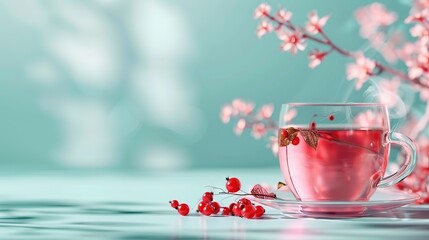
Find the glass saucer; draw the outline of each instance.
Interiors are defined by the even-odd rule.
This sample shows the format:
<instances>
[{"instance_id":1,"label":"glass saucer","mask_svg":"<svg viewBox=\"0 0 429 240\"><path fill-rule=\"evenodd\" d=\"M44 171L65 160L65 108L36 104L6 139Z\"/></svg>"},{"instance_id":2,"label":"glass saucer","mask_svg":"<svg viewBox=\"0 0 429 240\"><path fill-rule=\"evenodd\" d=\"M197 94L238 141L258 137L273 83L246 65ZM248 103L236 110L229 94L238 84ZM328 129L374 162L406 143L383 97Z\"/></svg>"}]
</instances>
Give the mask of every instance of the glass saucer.
<instances>
[{"instance_id":1,"label":"glass saucer","mask_svg":"<svg viewBox=\"0 0 429 240\"><path fill-rule=\"evenodd\" d=\"M368 216L381 212L397 208L414 202L420 197L416 194L412 194L403 192L390 188L378 189L374 194L369 201L338 201L334 202L330 201L297 201L291 192L279 189L276 193L278 199L263 199L251 197L252 201L280 210L285 215L292 217L332 218L348 218Z\"/></svg>"}]
</instances>

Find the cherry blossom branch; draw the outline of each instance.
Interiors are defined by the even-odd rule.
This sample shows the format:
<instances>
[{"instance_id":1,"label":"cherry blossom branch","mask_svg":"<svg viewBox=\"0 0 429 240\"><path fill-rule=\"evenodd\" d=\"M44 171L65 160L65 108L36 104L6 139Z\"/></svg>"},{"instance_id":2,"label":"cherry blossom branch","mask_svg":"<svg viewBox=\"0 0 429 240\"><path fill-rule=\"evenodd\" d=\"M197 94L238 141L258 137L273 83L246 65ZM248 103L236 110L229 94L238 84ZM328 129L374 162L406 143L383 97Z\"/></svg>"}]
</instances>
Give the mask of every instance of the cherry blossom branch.
<instances>
[{"instance_id":1,"label":"cherry blossom branch","mask_svg":"<svg viewBox=\"0 0 429 240\"><path fill-rule=\"evenodd\" d=\"M359 89L368 78L372 76L377 76L386 73L417 86L424 88L429 88L429 83L423 82L417 77L411 77L406 73L384 64L378 61L367 59L361 53L353 53L342 48L333 42L326 33L322 29L329 17L327 16L319 18L315 12L310 14L309 21L307 28L311 27L312 31L305 30L295 25L290 21L291 13L284 10L280 10L278 16L269 15L270 7L267 5L261 5L256 11L255 15L259 18L265 18L276 24L277 24L276 31L280 33L282 26L294 33L288 37L279 37L285 41L282 47L284 51L291 49L291 53L296 53L297 49L302 50L306 47L303 44L303 40L310 40L319 44L329 47L329 50L325 52L317 52L310 54L310 58L316 61L311 67L314 67L320 64L325 57L332 52L336 52L341 55L346 57L355 59L357 63L348 70L349 79L353 78L357 78L357 88ZM262 36L266 33L271 31L269 23L265 22L258 31L258 35ZM323 38L318 38L310 34L319 34ZM359 64L359 62L368 62L365 65Z\"/></svg>"},{"instance_id":2,"label":"cherry blossom branch","mask_svg":"<svg viewBox=\"0 0 429 240\"><path fill-rule=\"evenodd\" d=\"M257 140L266 137L269 141L268 147L272 149L273 154L277 154L277 133L278 127L277 122L272 119L272 116L274 109L273 105L269 104L268 105L264 105L257 111L255 111L253 103L247 102L240 99L235 99L230 103L223 106L220 113L220 117L223 123L228 123L232 120L237 119L235 123L234 132L237 135L241 135L243 131L247 129L251 131L252 136Z\"/></svg>"}]
</instances>

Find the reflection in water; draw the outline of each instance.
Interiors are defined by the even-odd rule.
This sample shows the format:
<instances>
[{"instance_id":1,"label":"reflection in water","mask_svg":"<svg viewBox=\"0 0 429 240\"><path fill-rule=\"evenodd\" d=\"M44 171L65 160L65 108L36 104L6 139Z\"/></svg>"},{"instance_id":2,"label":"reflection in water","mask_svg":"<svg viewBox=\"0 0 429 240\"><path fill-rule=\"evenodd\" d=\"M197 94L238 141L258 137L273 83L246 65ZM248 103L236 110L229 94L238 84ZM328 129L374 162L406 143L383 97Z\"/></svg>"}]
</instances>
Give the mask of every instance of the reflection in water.
<instances>
[{"instance_id":1,"label":"reflection in water","mask_svg":"<svg viewBox=\"0 0 429 240\"><path fill-rule=\"evenodd\" d=\"M350 229L359 232L360 236L372 236L371 231L380 231L399 228L420 231L424 231L429 228L429 222L420 221L417 225L416 220L429 219L429 210L415 209L403 209L379 214L373 217L360 218L343 220L322 220L314 221L310 219L291 219L279 214L268 214L264 218L256 220L248 220L226 217L218 217L206 218L194 213L185 218L177 218L177 214L163 204L119 201L99 202L25 201L5 201L0 203L0 234L2 238L23 236L44 239L61 236L61 239L92 239L96 238L109 239L227 239L258 239L262 236L291 236L296 239L312 237L328 236L345 237ZM327 228L318 226L319 222L326 226L331 226ZM201 226L193 224L199 221ZM349 230L344 227L349 225Z\"/></svg>"},{"instance_id":2,"label":"reflection in water","mask_svg":"<svg viewBox=\"0 0 429 240\"><path fill-rule=\"evenodd\" d=\"M11 236L27 235L29 234L43 238L46 236L65 236L71 239L75 236L93 236L102 237L105 239L133 239L134 235L128 236L128 233L133 232L140 234L134 236L147 236L139 239L149 239L145 232L149 228L158 225L148 221L150 217L175 214L174 212L162 210L144 210L149 208L153 209L157 204L148 204L132 202L111 202L77 203L53 201L6 201L0 203L0 236L5 237L9 231ZM130 217L130 215L137 216L137 218Z\"/></svg>"},{"instance_id":3,"label":"reflection in water","mask_svg":"<svg viewBox=\"0 0 429 240\"><path fill-rule=\"evenodd\" d=\"M92 239L96 238L107 239L198 239L201 238L184 231L178 231L174 232L166 231L172 226L161 226L158 221L152 221L163 216L170 219L178 214L172 211L163 210L164 206L157 210L153 207L159 204L148 204L133 202L109 202L77 203L42 201L11 201L0 203L0 235L4 238L11 235L15 238L31 236L31 239L50 239L53 237L64 239ZM164 231L155 231L159 227L164 227ZM225 239L217 237L210 237L210 239ZM197 216L194 214L189 217Z\"/></svg>"}]
</instances>

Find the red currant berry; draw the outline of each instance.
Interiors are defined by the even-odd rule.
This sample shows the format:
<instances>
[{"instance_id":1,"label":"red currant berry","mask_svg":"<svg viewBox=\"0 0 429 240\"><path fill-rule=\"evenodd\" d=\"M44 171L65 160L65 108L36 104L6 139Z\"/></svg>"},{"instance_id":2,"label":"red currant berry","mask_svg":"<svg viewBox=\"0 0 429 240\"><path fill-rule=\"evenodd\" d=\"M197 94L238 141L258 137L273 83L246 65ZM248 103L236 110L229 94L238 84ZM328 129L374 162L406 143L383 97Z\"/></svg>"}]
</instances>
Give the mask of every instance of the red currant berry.
<instances>
[{"instance_id":1,"label":"red currant berry","mask_svg":"<svg viewBox=\"0 0 429 240\"><path fill-rule=\"evenodd\" d=\"M241 183L239 179L234 177L230 178L226 178L227 182L226 183L226 188L230 193L234 193L240 190L241 186Z\"/></svg>"},{"instance_id":2,"label":"red currant berry","mask_svg":"<svg viewBox=\"0 0 429 240\"><path fill-rule=\"evenodd\" d=\"M289 134L288 134L287 130L283 129L281 131L281 135L286 138L287 138Z\"/></svg>"},{"instance_id":3,"label":"red currant berry","mask_svg":"<svg viewBox=\"0 0 429 240\"><path fill-rule=\"evenodd\" d=\"M241 205L235 204L233 208L232 209L232 213L236 216L241 217L242 215L241 209L240 206Z\"/></svg>"},{"instance_id":4,"label":"red currant berry","mask_svg":"<svg viewBox=\"0 0 429 240\"><path fill-rule=\"evenodd\" d=\"M310 125L310 129L314 130L315 128L316 130L316 123L315 122L311 122Z\"/></svg>"},{"instance_id":5,"label":"red currant berry","mask_svg":"<svg viewBox=\"0 0 429 240\"><path fill-rule=\"evenodd\" d=\"M190 210L189 206L187 204L183 203L179 205L177 209L178 209L178 213L183 216L189 215L188 214Z\"/></svg>"},{"instance_id":6,"label":"red currant berry","mask_svg":"<svg viewBox=\"0 0 429 240\"><path fill-rule=\"evenodd\" d=\"M237 202L240 206L240 204L245 205L250 205L253 203L251 201L245 198L242 198Z\"/></svg>"},{"instance_id":7,"label":"red currant berry","mask_svg":"<svg viewBox=\"0 0 429 240\"><path fill-rule=\"evenodd\" d=\"M335 119L334 115L330 114L332 115L329 115L328 119L331 121L333 121Z\"/></svg>"},{"instance_id":8,"label":"red currant berry","mask_svg":"<svg viewBox=\"0 0 429 240\"><path fill-rule=\"evenodd\" d=\"M213 193L211 192L205 192L202 197L202 201L205 202L209 202L213 201Z\"/></svg>"},{"instance_id":9,"label":"red currant berry","mask_svg":"<svg viewBox=\"0 0 429 240\"><path fill-rule=\"evenodd\" d=\"M259 205L255 207L255 216L253 217L257 218L261 217L265 212L265 210L261 205L260 207Z\"/></svg>"},{"instance_id":10,"label":"red currant berry","mask_svg":"<svg viewBox=\"0 0 429 240\"><path fill-rule=\"evenodd\" d=\"M176 200L172 200L168 202L170 203L170 204L172 208L173 208L177 209L179 204L180 203Z\"/></svg>"},{"instance_id":11,"label":"red currant berry","mask_svg":"<svg viewBox=\"0 0 429 240\"><path fill-rule=\"evenodd\" d=\"M298 145L300 141L299 137L295 137L292 141L293 146L294 145Z\"/></svg>"},{"instance_id":12,"label":"red currant berry","mask_svg":"<svg viewBox=\"0 0 429 240\"><path fill-rule=\"evenodd\" d=\"M215 214L219 213L221 207L219 203L217 202L212 202L211 205L212 205L214 212L213 210L213 214Z\"/></svg>"},{"instance_id":13,"label":"red currant berry","mask_svg":"<svg viewBox=\"0 0 429 240\"><path fill-rule=\"evenodd\" d=\"M207 204L203 209L201 213L204 215L209 216L212 214L213 214L214 210L212 206L209 204Z\"/></svg>"},{"instance_id":14,"label":"red currant berry","mask_svg":"<svg viewBox=\"0 0 429 240\"><path fill-rule=\"evenodd\" d=\"M226 207L224 207L222 213L222 215L230 215L231 212L230 208Z\"/></svg>"},{"instance_id":15,"label":"red currant berry","mask_svg":"<svg viewBox=\"0 0 429 240\"><path fill-rule=\"evenodd\" d=\"M235 216L233 215L235 215L233 210L235 205L238 205L236 203L232 203L229 205L229 209L231 213L231 215Z\"/></svg>"},{"instance_id":16,"label":"red currant berry","mask_svg":"<svg viewBox=\"0 0 429 240\"><path fill-rule=\"evenodd\" d=\"M198 205L198 210L197 211L201 213L202 213L203 209L208 203L206 202L201 201Z\"/></svg>"},{"instance_id":17,"label":"red currant berry","mask_svg":"<svg viewBox=\"0 0 429 240\"><path fill-rule=\"evenodd\" d=\"M250 218L249 219L254 217L255 215L255 207L254 209L253 205L245 205L243 209L241 211L242 216L246 218Z\"/></svg>"}]
</instances>

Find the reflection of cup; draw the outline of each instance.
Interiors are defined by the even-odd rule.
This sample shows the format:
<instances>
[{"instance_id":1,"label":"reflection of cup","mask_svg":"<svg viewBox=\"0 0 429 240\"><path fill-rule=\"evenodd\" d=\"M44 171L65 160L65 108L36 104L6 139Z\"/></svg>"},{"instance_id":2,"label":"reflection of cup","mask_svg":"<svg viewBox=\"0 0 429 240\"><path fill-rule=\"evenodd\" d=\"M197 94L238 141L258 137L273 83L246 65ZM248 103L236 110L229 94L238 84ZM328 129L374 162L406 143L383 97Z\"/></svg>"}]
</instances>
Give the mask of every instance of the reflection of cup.
<instances>
[{"instance_id":1,"label":"reflection of cup","mask_svg":"<svg viewBox=\"0 0 429 240\"><path fill-rule=\"evenodd\" d=\"M279 134L279 158L281 170L286 181L297 200L310 201L367 201L372 195L378 186L383 187L390 186L398 182L410 174L416 163L416 153L414 144L409 138L399 133L389 132L389 120L386 106L379 104L358 103L348 104L312 104L292 103L282 105ZM397 144L403 147L408 157L396 174L383 178L389 158L390 144Z\"/></svg>"}]
</instances>

